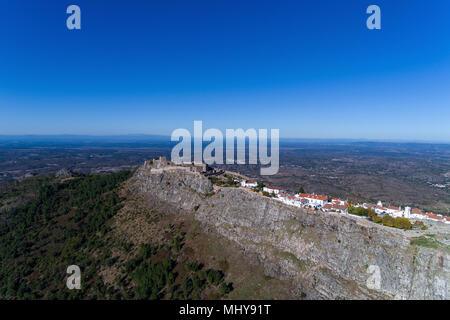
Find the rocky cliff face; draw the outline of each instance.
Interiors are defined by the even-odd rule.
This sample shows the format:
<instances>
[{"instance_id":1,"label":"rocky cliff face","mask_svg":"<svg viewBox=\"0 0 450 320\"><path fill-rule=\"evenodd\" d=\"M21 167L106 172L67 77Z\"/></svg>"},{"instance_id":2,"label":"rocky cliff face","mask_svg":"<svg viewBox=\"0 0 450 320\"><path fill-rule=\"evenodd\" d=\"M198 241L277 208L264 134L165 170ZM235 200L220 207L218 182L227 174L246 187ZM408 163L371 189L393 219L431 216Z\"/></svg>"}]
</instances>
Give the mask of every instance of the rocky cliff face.
<instances>
[{"instance_id":1,"label":"rocky cliff face","mask_svg":"<svg viewBox=\"0 0 450 320\"><path fill-rule=\"evenodd\" d=\"M292 280L298 288L298 295L305 293L310 299L450 299L450 272L448 247L437 249L413 245L410 240L408 232L378 225L359 217L330 213L315 213L285 205L277 201L246 190L235 188L219 188L212 185L210 181L199 173L180 167L171 167L155 169L146 166L138 169L131 181L131 186L135 192L166 203L179 210L180 214L193 214L207 232L216 232L238 244L253 263L263 264L266 274L273 277ZM371 280L376 278L379 270L379 285L371 285Z\"/></svg>"}]
</instances>

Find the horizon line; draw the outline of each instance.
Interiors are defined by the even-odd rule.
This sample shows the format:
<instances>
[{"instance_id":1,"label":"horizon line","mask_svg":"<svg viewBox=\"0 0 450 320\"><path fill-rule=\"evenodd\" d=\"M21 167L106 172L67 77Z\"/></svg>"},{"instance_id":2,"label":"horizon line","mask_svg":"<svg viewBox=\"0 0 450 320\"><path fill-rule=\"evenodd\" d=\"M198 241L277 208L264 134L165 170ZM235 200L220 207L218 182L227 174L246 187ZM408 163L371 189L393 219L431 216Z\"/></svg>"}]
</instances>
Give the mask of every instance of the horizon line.
<instances>
[{"instance_id":1,"label":"horizon line","mask_svg":"<svg viewBox=\"0 0 450 320\"><path fill-rule=\"evenodd\" d=\"M164 134L130 133L128 134L0 134L0 139L36 138L62 138L66 137L77 138L117 138L121 137L125 138L140 137L151 137L168 138L169 142L171 135ZM440 144L450 144L450 140L405 139L395 138L390 139L380 138L337 138L297 137L280 137L280 140L303 141L317 141L315 142L324 141L322 142L331 141L356 142L377 142L400 143L417 143Z\"/></svg>"}]
</instances>

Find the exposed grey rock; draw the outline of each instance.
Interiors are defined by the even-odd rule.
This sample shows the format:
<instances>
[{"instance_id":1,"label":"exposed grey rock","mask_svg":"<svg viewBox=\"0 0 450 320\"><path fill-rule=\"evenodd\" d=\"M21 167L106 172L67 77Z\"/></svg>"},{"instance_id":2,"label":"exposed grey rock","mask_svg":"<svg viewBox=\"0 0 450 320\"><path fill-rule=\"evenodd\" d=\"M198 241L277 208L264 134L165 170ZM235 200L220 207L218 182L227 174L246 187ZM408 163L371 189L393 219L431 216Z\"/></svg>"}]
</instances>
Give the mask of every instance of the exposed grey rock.
<instances>
[{"instance_id":1,"label":"exposed grey rock","mask_svg":"<svg viewBox=\"0 0 450 320\"><path fill-rule=\"evenodd\" d=\"M290 279L297 284L299 296L302 291L311 299L450 299L450 283L449 251L416 246L412 245L405 231L378 225L364 219L352 216L332 213L315 213L289 206L247 190L232 188L214 188L208 179L198 173L176 166L159 169L146 166L138 169L131 181L132 188L136 192L169 204L188 214L194 214L206 231L214 231L237 243L251 262L263 264L266 274L281 279ZM368 271L371 265L379 267L381 278L381 288L368 289L367 281L370 275Z\"/></svg>"},{"instance_id":2,"label":"exposed grey rock","mask_svg":"<svg viewBox=\"0 0 450 320\"><path fill-rule=\"evenodd\" d=\"M73 176L72 172L65 168L63 168L61 169L55 173L55 177L60 178L68 178Z\"/></svg>"}]
</instances>

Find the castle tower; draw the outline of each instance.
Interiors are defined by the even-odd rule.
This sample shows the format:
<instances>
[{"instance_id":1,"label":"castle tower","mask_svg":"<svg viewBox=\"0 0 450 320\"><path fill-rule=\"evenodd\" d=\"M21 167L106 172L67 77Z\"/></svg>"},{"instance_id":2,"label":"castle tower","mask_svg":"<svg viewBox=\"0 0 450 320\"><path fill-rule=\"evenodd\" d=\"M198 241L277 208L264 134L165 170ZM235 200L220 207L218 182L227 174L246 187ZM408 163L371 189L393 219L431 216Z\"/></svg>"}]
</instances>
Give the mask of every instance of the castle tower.
<instances>
[{"instance_id":1,"label":"castle tower","mask_svg":"<svg viewBox=\"0 0 450 320\"><path fill-rule=\"evenodd\" d=\"M406 218L410 218L411 214L411 207L407 207L409 206L405 207L404 213L404 217Z\"/></svg>"},{"instance_id":2,"label":"castle tower","mask_svg":"<svg viewBox=\"0 0 450 320\"><path fill-rule=\"evenodd\" d=\"M160 156L159 159L157 159L153 160L153 166L158 169L161 168L166 167L167 165L167 160L165 156Z\"/></svg>"}]
</instances>

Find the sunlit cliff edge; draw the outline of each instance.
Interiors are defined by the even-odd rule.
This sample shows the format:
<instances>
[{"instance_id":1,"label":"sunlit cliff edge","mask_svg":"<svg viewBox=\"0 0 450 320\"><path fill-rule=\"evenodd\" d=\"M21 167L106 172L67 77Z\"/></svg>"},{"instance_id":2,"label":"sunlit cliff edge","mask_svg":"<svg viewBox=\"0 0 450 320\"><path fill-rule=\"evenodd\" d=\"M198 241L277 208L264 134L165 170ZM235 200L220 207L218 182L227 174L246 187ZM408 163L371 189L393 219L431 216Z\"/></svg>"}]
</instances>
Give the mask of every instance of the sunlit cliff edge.
<instances>
[{"instance_id":1,"label":"sunlit cliff edge","mask_svg":"<svg viewBox=\"0 0 450 320\"><path fill-rule=\"evenodd\" d=\"M300 292L305 292L309 299L450 299L450 287L449 248L446 244L436 248L418 245L412 241L411 235L404 231L379 225L353 216L319 212L310 212L300 208L291 207L272 199L247 190L216 186L197 169L189 166L172 166L147 162L139 168L129 182L129 188L135 193L150 199L156 199L169 205L182 215L193 215L206 232L216 233L235 243L242 251L250 264L263 265L265 274L271 277L292 281ZM370 285L374 267L380 271L380 286Z\"/></svg>"}]
</instances>

